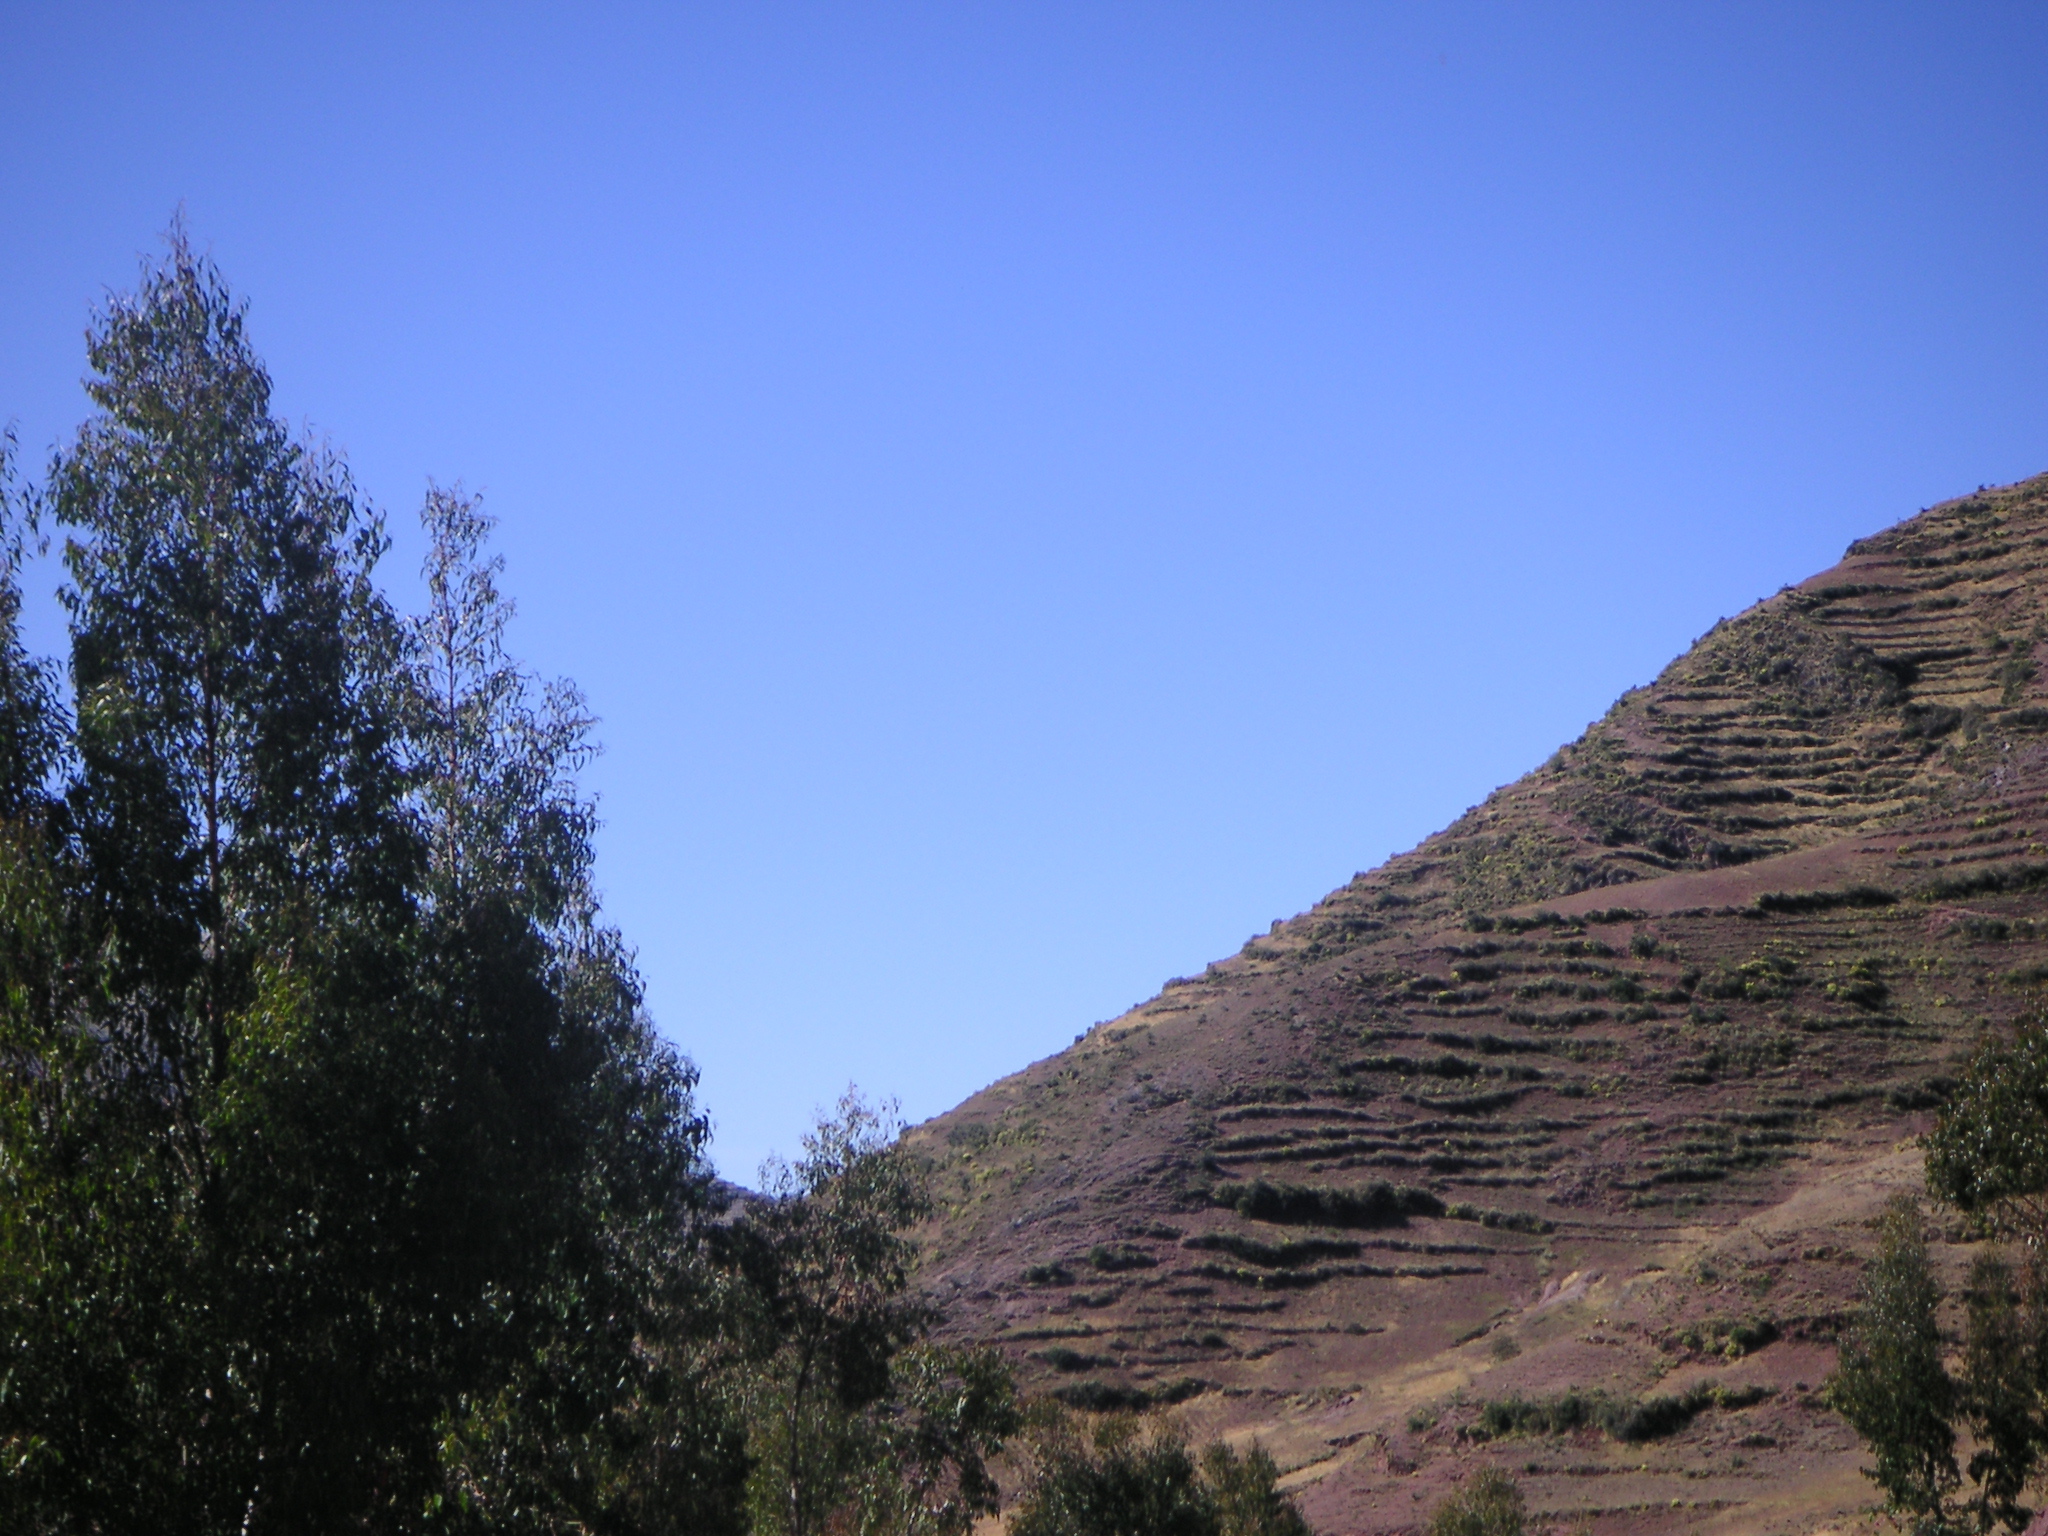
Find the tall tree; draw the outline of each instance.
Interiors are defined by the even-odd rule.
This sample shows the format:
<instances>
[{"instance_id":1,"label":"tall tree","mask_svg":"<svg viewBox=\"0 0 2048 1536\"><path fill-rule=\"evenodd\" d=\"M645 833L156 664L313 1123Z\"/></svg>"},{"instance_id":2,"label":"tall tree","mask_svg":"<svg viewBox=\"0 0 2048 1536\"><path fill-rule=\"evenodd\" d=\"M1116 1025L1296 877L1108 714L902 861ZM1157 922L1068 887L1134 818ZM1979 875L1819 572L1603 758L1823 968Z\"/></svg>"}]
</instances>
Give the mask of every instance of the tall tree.
<instances>
[{"instance_id":1,"label":"tall tree","mask_svg":"<svg viewBox=\"0 0 2048 1536\"><path fill-rule=\"evenodd\" d=\"M602 922L590 882L596 814L575 776L594 754L587 706L571 683L538 681L505 648L514 605L500 592L501 559L487 551L491 522L475 499L432 487L422 507L428 608L406 624L400 690L411 821L430 856L422 891L423 929L433 954L463 969L438 1017L453 1021L450 1101L490 1115L487 1126L448 1117L453 1145L501 1147L524 1162L481 1189L475 1178L455 1182L463 1208L446 1213L470 1254L493 1254L493 1281L526 1299L500 1337L501 1369L477 1378L445 1417L441 1442L459 1507L482 1528L520 1522L542 1530L720 1531L738 1524L745 1460L735 1398L720 1370L730 1364L723 1279L708 1266L700 1238L714 1205L701 1152L708 1127L693 1108L694 1069L659 1040L644 1012L640 979L620 934ZM504 994L507 978L526 978L527 1001Z\"/></svg>"},{"instance_id":2,"label":"tall tree","mask_svg":"<svg viewBox=\"0 0 2048 1536\"><path fill-rule=\"evenodd\" d=\"M1965 1291L1966 1325L1962 1366L1956 1385L1956 1403L1976 1445L1965 1468L1977 1489L1970 1506L1981 1531L2001 1522L2016 1531L2024 1527L2031 1512L2019 1502L2034 1472L2041 1429L2040 1295L2038 1273L2031 1274L2024 1294L2010 1265L1996 1253L1980 1253L1972 1263Z\"/></svg>"},{"instance_id":3,"label":"tall tree","mask_svg":"<svg viewBox=\"0 0 2048 1536\"><path fill-rule=\"evenodd\" d=\"M102 919L119 937L121 981L150 990L157 1002L144 1026L178 1082L222 1081L230 1070L229 1017L250 999L256 956L289 926L400 904L409 869L395 813L399 780L374 694L393 657L394 620L369 579L384 542L379 522L360 508L341 462L297 444L269 411L270 379L247 342L244 311L215 270L174 227L165 259L100 315L88 340L89 394L99 411L51 466L48 508L72 533L65 545L81 772L70 797Z\"/></svg>"},{"instance_id":4,"label":"tall tree","mask_svg":"<svg viewBox=\"0 0 2048 1536\"><path fill-rule=\"evenodd\" d=\"M1842 1347L1839 1366L1828 1385L1829 1399L1876 1453L1876 1466L1866 1474L1885 1492L1888 1506L1914 1529L1934 1532L1947 1528L1947 1502L1960 1482L1954 1454L1954 1385L1944 1365L1936 1315L1939 1294L1928 1260L1921 1207L1911 1196L1897 1196L1879 1219L1879 1250L1863 1276L1864 1305Z\"/></svg>"},{"instance_id":5,"label":"tall tree","mask_svg":"<svg viewBox=\"0 0 2048 1536\"><path fill-rule=\"evenodd\" d=\"M14 599L1 595L0 953L0 1528L29 1531L736 1530L744 1457L700 1345L714 1283L699 1255L707 1189L692 1069L653 1035L629 953L589 895L591 808L574 791L588 724L566 688L533 698L503 653L481 522L450 499L435 540L482 647L457 663L440 720L421 693L431 624L401 626L371 581L384 538L336 459L297 443L269 413L269 384L227 285L175 230L166 256L98 317L87 340L95 415L54 462L39 505L66 528L76 722L66 745L50 692L13 637Z\"/></svg>"},{"instance_id":6,"label":"tall tree","mask_svg":"<svg viewBox=\"0 0 2048 1536\"><path fill-rule=\"evenodd\" d=\"M1940 1202L1972 1216L1981 1236L2019 1240L2023 1258L2018 1270L1994 1248L1975 1256L1962 1297L1965 1321L1959 1372L1949 1372L1935 1320L1940 1293L1928 1261L1917 1205L1902 1196L1879 1221L1879 1251L1865 1275L1865 1303L1845 1342L1830 1395L1876 1456L1871 1476L1885 1489L1889 1507L1907 1524L1926 1531L2022 1529L2032 1513L2021 1500L2048 1453L2048 1162L2048 1019L2037 1012L1982 1038L1926 1140L1926 1187ZM1967 1430L1972 1449L1965 1467L1973 1492L1962 1498L1954 1451L1957 1429Z\"/></svg>"},{"instance_id":7,"label":"tall tree","mask_svg":"<svg viewBox=\"0 0 2048 1536\"><path fill-rule=\"evenodd\" d=\"M422 570L429 597L428 609L405 626L408 727L420 825L430 850L435 887L443 899L460 903L495 891L547 928L578 922L593 904L588 884L596 810L577 788L576 775L596 753L588 734L594 723L580 692L562 680L542 684L509 657L504 640L516 608L499 590L503 558L484 553L494 523L474 497L432 486L420 514L429 549Z\"/></svg>"},{"instance_id":8,"label":"tall tree","mask_svg":"<svg viewBox=\"0 0 2048 1536\"><path fill-rule=\"evenodd\" d=\"M390 1094L373 1089L397 1051L413 848L398 811L401 777L378 698L395 654L392 617L369 581L383 539L335 459L299 446L269 413L269 379L247 344L242 308L177 230L165 258L98 316L87 340L95 415L53 462L41 505L68 529L75 769L44 841L21 861L38 899L17 908L15 1008L7 1023L47 1112L13 1121L19 1205L42 1229L9 1255L13 1431L39 1441L58 1527L150 1524L164 1530L265 1529L405 1483L393 1417L417 1405L365 1318L366 1273L392 1252L391 1194L377 1192L394 1144ZM72 1367L71 1338L91 1341Z\"/></svg>"}]
</instances>

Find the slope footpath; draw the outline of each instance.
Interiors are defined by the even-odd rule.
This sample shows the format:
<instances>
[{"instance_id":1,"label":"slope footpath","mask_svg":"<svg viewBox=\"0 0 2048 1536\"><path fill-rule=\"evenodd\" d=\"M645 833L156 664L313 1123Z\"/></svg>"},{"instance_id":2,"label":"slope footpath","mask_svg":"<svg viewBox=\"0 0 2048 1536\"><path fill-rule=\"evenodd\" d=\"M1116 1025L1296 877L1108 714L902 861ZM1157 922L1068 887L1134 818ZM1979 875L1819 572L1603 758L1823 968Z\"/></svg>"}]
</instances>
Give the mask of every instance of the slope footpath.
<instances>
[{"instance_id":1,"label":"slope footpath","mask_svg":"<svg viewBox=\"0 0 2048 1536\"><path fill-rule=\"evenodd\" d=\"M2048 970L2048 690L2031 654L2048 633L2048 477L1951 501L1851 547L1841 564L1723 623L1546 763L1424 842L1076 1043L911 1133L936 1161L943 1214L928 1235L927 1281L949 1297L956 1328L1010 1350L1029 1385L1085 1407L1174 1402L1199 1433L1258 1434L1324 1532L1413 1530L1448 1482L1486 1461L1513 1468L1538 1509L1592 1517L1595 1530L1806 1530L1836 1527L1870 1504L1852 1435L1816 1401L1882 1198L1919 1176L1913 1143L1980 1030L2030 1004Z\"/></svg>"}]
</instances>

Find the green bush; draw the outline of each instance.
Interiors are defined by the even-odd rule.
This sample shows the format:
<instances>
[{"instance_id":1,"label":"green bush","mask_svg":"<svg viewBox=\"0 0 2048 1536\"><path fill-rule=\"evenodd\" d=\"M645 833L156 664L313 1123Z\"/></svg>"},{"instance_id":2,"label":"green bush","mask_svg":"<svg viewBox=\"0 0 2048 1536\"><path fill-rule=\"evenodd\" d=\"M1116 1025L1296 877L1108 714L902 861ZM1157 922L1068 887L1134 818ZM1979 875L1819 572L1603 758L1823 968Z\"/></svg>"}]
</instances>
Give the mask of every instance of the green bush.
<instances>
[{"instance_id":1,"label":"green bush","mask_svg":"<svg viewBox=\"0 0 2048 1536\"><path fill-rule=\"evenodd\" d=\"M1051 1395L1055 1401L1067 1407L1095 1413L1109 1413L1141 1411L1153 1405L1151 1395L1143 1389L1099 1380L1090 1380L1054 1390Z\"/></svg>"},{"instance_id":2,"label":"green bush","mask_svg":"<svg viewBox=\"0 0 2048 1536\"><path fill-rule=\"evenodd\" d=\"M1509 1212L1483 1207L1467 1202L1456 1202L1447 1207L1444 1213L1447 1219L1479 1223L1485 1227L1541 1235L1555 1231L1555 1222L1531 1213Z\"/></svg>"},{"instance_id":3,"label":"green bush","mask_svg":"<svg viewBox=\"0 0 2048 1536\"><path fill-rule=\"evenodd\" d=\"M1676 1334L1675 1342L1685 1348L1699 1353L1720 1354L1732 1360L1760 1349L1777 1340L1780 1335L1776 1323L1768 1318L1754 1317L1740 1320L1710 1319L1686 1327Z\"/></svg>"},{"instance_id":4,"label":"green bush","mask_svg":"<svg viewBox=\"0 0 2048 1536\"><path fill-rule=\"evenodd\" d=\"M1330 1258L1356 1258L1361 1251L1361 1245L1354 1241L1318 1238L1291 1240L1274 1245L1245 1235L1233 1233L1212 1233L1185 1238L1181 1245L1187 1249L1227 1252L1244 1261L1263 1268L1295 1269Z\"/></svg>"},{"instance_id":5,"label":"green bush","mask_svg":"<svg viewBox=\"0 0 2048 1536\"><path fill-rule=\"evenodd\" d=\"M1030 1469L1008 1536L1310 1536L1308 1524L1278 1486L1278 1469L1270 1456L1255 1445L1241 1455L1219 1440L1195 1454L1175 1427L1159 1422L1148 1424L1129 1412L1112 1414L1086 1432L1063 1413L1042 1417L1030 1441Z\"/></svg>"},{"instance_id":6,"label":"green bush","mask_svg":"<svg viewBox=\"0 0 2048 1536\"><path fill-rule=\"evenodd\" d=\"M1234 1209L1249 1219L1285 1224L1367 1228L1402 1225L1411 1216L1441 1216L1445 1210L1442 1200L1425 1190L1378 1181L1346 1189L1272 1182L1261 1179L1246 1183L1226 1183L1214 1187L1211 1197L1214 1203Z\"/></svg>"},{"instance_id":7,"label":"green bush","mask_svg":"<svg viewBox=\"0 0 2048 1536\"><path fill-rule=\"evenodd\" d=\"M1874 886L1858 884L1840 890L1787 893L1765 893L1756 899L1756 909L1767 913L1802 914L1845 908L1880 908L1895 905L1899 899L1895 893Z\"/></svg>"},{"instance_id":8,"label":"green bush","mask_svg":"<svg viewBox=\"0 0 2048 1536\"><path fill-rule=\"evenodd\" d=\"M1100 1272L1113 1273L1155 1267L1158 1261L1152 1254L1140 1248L1127 1244L1097 1244L1090 1249L1088 1260L1090 1266Z\"/></svg>"},{"instance_id":9,"label":"green bush","mask_svg":"<svg viewBox=\"0 0 2048 1536\"><path fill-rule=\"evenodd\" d=\"M1936 704L1907 704L1901 712L1900 735L1908 739L1936 739L1953 731L1962 723L1963 715L1961 710L1952 706Z\"/></svg>"},{"instance_id":10,"label":"green bush","mask_svg":"<svg viewBox=\"0 0 2048 1536\"><path fill-rule=\"evenodd\" d=\"M1522 1536L1526 1529L1525 1503L1518 1484L1506 1474L1491 1468L1480 1470L1462 1484L1434 1512L1426 1529L1427 1536Z\"/></svg>"},{"instance_id":11,"label":"green bush","mask_svg":"<svg viewBox=\"0 0 2048 1536\"><path fill-rule=\"evenodd\" d=\"M1734 1410L1749 1407L1774 1394L1776 1389L1758 1385L1730 1388L1702 1383L1679 1395L1660 1395L1639 1399L1617 1398L1603 1392L1571 1390L1547 1399L1512 1398L1485 1402L1467 1433L1474 1439L1487 1440L1523 1435L1555 1435L1594 1427L1625 1444L1662 1438L1683 1429L1707 1408Z\"/></svg>"},{"instance_id":12,"label":"green bush","mask_svg":"<svg viewBox=\"0 0 2048 1536\"><path fill-rule=\"evenodd\" d=\"M1609 1405L1603 1394L1578 1392L1574 1390L1549 1399L1531 1400L1518 1397L1484 1403L1472 1431L1478 1439L1496 1439L1522 1435L1548 1435L1568 1433L1579 1428L1599 1425Z\"/></svg>"},{"instance_id":13,"label":"green bush","mask_svg":"<svg viewBox=\"0 0 2048 1536\"><path fill-rule=\"evenodd\" d=\"M1057 1371L1071 1373L1113 1363L1112 1361L1064 1346L1051 1346L1037 1352L1037 1358Z\"/></svg>"}]
</instances>

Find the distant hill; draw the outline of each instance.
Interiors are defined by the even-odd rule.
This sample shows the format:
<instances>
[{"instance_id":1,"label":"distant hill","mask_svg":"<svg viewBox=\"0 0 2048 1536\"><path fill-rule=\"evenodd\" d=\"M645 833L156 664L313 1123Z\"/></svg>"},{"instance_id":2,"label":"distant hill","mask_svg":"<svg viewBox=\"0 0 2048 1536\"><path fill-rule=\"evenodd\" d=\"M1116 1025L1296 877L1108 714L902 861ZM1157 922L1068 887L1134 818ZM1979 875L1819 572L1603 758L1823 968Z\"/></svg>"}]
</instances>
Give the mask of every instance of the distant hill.
<instances>
[{"instance_id":1,"label":"distant hill","mask_svg":"<svg viewBox=\"0 0 2048 1536\"><path fill-rule=\"evenodd\" d=\"M1816 1401L1882 1198L1919 1178L1915 1143L1977 1034L2037 1000L2048 949L2048 476L1946 503L1852 546L1841 564L1723 623L1543 765L1440 832L1211 967L911 1133L937 1159L944 1214L929 1233L928 1280L951 1297L956 1328L1003 1343L1031 1385L1082 1405L1177 1401L1196 1431L1257 1432L1322 1532L1413 1530L1453 1479L1489 1462L1516 1472L1538 1511L1592 1512L1599 1532L1834 1529L1873 1500L1852 1433ZM1968 1259L1959 1230L1936 1254L1956 1270ZM1302 786L1303 794L1370 793L1362 784Z\"/></svg>"}]
</instances>

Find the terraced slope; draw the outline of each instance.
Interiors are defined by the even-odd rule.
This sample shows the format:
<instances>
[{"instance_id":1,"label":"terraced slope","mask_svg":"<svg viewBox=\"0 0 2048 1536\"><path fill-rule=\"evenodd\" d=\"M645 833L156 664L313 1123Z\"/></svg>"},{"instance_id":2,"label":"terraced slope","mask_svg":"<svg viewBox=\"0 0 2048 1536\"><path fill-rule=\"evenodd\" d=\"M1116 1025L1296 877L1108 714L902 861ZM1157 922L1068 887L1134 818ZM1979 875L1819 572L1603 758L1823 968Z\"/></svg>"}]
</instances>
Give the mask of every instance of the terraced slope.
<instances>
[{"instance_id":1,"label":"terraced slope","mask_svg":"<svg viewBox=\"0 0 2048 1536\"><path fill-rule=\"evenodd\" d=\"M2048 970L2048 694L2031 655L2048 633L2048 477L1945 504L1852 547L1842 564L1723 624L1536 772L1270 934L913 1133L937 1161L946 1213L930 1235L928 1279L950 1295L959 1328L1004 1342L1033 1386L1082 1405L1175 1401L1198 1429L1258 1434L1282 1459L1323 1531L1409 1531L1451 1479L1487 1460L1516 1468L1538 1508L1591 1515L1598 1531L1832 1529L1869 1503L1852 1436L1817 1403L1879 1201L1919 1173L1912 1143L1976 1034L2031 1002Z\"/></svg>"}]
</instances>

